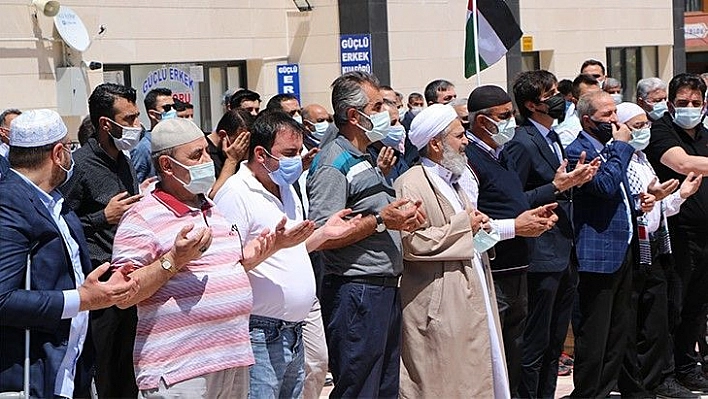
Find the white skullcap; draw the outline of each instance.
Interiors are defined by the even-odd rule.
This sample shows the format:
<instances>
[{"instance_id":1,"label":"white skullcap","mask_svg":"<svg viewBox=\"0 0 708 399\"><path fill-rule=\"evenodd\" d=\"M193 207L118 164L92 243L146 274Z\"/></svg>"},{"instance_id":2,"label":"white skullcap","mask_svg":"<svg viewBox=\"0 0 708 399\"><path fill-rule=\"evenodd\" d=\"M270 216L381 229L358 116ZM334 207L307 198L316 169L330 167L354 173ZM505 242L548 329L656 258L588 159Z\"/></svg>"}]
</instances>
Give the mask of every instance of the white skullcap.
<instances>
[{"instance_id":1,"label":"white skullcap","mask_svg":"<svg viewBox=\"0 0 708 399\"><path fill-rule=\"evenodd\" d=\"M636 116L641 115L646 113L640 106L634 103L628 102L624 102L617 105L617 110L618 122L625 123L629 120Z\"/></svg>"},{"instance_id":2,"label":"white skullcap","mask_svg":"<svg viewBox=\"0 0 708 399\"><path fill-rule=\"evenodd\" d=\"M204 133L195 123L188 119L184 118L174 118L159 122L151 134L151 150L153 153L191 142L197 139L205 137Z\"/></svg>"},{"instance_id":3,"label":"white skullcap","mask_svg":"<svg viewBox=\"0 0 708 399\"><path fill-rule=\"evenodd\" d=\"M15 147L23 147L27 148L38 147L58 142L67 135L68 129L57 112L47 109L27 110L17 117L11 122L9 138L9 145Z\"/></svg>"},{"instance_id":4,"label":"white skullcap","mask_svg":"<svg viewBox=\"0 0 708 399\"><path fill-rule=\"evenodd\" d=\"M421 149L427 145L431 139L435 137L446 129L451 122L458 118L457 114L453 107L449 105L439 104L433 104L424 109L413 119L408 136L412 144Z\"/></svg>"}]
</instances>

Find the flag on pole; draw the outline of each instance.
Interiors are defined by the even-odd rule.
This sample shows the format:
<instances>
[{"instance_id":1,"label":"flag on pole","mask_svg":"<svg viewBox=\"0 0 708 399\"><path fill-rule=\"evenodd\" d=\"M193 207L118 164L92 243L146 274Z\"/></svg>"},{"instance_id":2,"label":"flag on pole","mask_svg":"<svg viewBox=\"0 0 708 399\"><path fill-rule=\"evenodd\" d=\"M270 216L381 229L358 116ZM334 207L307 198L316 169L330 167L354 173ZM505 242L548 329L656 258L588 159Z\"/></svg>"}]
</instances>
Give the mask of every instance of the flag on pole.
<instances>
[{"instance_id":1,"label":"flag on pole","mask_svg":"<svg viewBox=\"0 0 708 399\"><path fill-rule=\"evenodd\" d=\"M522 36L522 32L511 11L503 0L469 0L467 14L465 52L465 77L469 78L500 60L507 52ZM475 21L478 26L479 33L475 39ZM476 13L477 21L473 20ZM476 64L479 57L479 65Z\"/></svg>"}]
</instances>

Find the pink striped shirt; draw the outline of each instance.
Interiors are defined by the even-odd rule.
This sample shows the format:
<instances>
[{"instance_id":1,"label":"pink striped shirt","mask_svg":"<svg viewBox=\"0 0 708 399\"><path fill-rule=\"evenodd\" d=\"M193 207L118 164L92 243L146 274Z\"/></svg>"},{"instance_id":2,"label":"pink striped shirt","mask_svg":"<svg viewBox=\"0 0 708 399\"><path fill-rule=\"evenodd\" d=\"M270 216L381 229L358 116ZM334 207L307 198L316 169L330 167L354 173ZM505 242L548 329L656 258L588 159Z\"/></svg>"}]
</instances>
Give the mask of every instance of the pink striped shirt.
<instances>
[{"instance_id":1,"label":"pink striped shirt","mask_svg":"<svg viewBox=\"0 0 708 399\"><path fill-rule=\"evenodd\" d=\"M248 366L254 363L249 337L248 322L252 307L252 293L248 278L239 261L241 257L240 238L210 201L200 209L190 208L159 188L133 206L123 217L118 227L113 247L113 266L119 266L131 263L138 268L153 263L172 248L176 236L185 225L191 223L195 226L190 235L207 226L212 230L213 240L210 247L202 256L186 265L151 296L138 304L138 322L133 356L138 388L142 390L157 388L161 377L169 385L209 373L236 367Z\"/></svg>"}]
</instances>

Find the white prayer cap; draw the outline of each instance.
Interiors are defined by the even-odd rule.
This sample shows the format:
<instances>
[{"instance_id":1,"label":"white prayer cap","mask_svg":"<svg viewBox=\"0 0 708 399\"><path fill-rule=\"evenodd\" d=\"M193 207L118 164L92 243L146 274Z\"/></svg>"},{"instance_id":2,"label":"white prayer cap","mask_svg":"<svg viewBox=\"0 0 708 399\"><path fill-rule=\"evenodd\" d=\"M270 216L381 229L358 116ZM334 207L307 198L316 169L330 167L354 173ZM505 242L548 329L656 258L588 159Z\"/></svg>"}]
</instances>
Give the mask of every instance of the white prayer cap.
<instances>
[{"instance_id":1,"label":"white prayer cap","mask_svg":"<svg viewBox=\"0 0 708 399\"><path fill-rule=\"evenodd\" d=\"M11 122L9 138L9 145L13 147L23 147L27 148L38 147L58 142L67 135L68 129L57 112L47 109L38 109L25 111Z\"/></svg>"},{"instance_id":2,"label":"white prayer cap","mask_svg":"<svg viewBox=\"0 0 708 399\"><path fill-rule=\"evenodd\" d=\"M184 118L174 118L162 121L153 129L151 135L151 149L152 153L171 148L194 141L194 140L205 137L204 133L195 123L188 119Z\"/></svg>"},{"instance_id":3,"label":"white prayer cap","mask_svg":"<svg viewBox=\"0 0 708 399\"><path fill-rule=\"evenodd\" d=\"M427 145L431 139L435 137L446 129L451 122L458 118L457 114L452 106L445 104L433 104L424 109L413 119L408 136L412 144L421 149Z\"/></svg>"},{"instance_id":4,"label":"white prayer cap","mask_svg":"<svg viewBox=\"0 0 708 399\"><path fill-rule=\"evenodd\" d=\"M617 105L617 114L619 123L625 123L636 116L641 115L646 113L640 106L634 103L628 102L624 102Z\"/></svg>"}]
</instances>

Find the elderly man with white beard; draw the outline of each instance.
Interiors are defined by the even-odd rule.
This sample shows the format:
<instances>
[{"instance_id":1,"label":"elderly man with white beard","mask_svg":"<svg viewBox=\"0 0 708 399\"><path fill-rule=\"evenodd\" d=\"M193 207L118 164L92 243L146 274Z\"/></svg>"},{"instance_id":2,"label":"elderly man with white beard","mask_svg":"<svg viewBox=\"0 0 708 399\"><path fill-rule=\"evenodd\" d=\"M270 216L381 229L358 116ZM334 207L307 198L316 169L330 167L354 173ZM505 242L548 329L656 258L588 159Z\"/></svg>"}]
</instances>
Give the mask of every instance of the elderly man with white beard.
<instances>
[{"instance_id":1,"label":"elderly man with white beard","mask_svg":"<svg viewBox=\"0 0 708 399\"><path fill-rule=\"evenodd\" d=\"M420 150L421 164L415 165L394 182L397 197L421 200L428 219L422 227L412 232L402 232L404 265L400 288L403 311L402 363L400 389L400 397L488 397L509 398L509 389L496 302L487 256L482 252L475 251L475 237L483 226L488 227L489 218L476 210L457 182L461 175L468 172L464 150L468 142L464 129L451 105L435 104L422 111L413 121L409 135L411 142Z\"/></svg>"}]
</instances>

